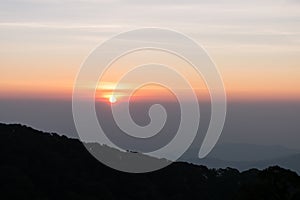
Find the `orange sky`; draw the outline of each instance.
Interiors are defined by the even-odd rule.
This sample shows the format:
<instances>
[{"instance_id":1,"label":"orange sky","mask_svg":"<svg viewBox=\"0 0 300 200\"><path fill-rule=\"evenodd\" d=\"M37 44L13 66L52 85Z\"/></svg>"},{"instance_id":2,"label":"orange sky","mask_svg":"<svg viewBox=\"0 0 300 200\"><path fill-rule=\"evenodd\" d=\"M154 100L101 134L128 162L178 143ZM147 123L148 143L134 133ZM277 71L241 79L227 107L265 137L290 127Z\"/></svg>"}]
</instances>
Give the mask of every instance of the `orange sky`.
<instances>
[{"instance_id":1,"label":"orange sky","mask_svg":"<svg viewBox=\"0 0 300 200\"><path fill-rule=\"evenodd\" d=\"M233 56L224 56L219 53L211 54L221 73L228 98L235 100L243 99L244 100L254 100L277 99L290 100L300 99L300 72L297 61L293 61L289 60L285 65L284 58L275 58L279 60L277 61L266 63L267 59L261 59L262 63L257 60L235 60ZM14 58L12 63L8 58L0 60L2 68L0 83L0 98L50 98L65 99L71 97L74 81L81 62L84 58L84 54L79 57L75 55L73 60L69 57L54 60L56 56L45 58L42 57L35 60L32 55L25 59L20 59ZM112 70L104 76L103 81L108 83L114 85L123 70ZM191 81L195 88L200 86L201 90L206 90L203 80L195 75L192 71L186 71ZM130 65L129 59L124 61L125 64ZM139 62L131 62L132 65L136 65ZM184 65L179 66L179 68L186 69ZM153 95L159 91L152 90Z\"/></svg>"},{"instance_id":2,"label":"orange sky","mask_svg":"<svg viewBox=\"0 0 300 200\"><path fill-rule=\"evenodd\" d=\"M80 2L71 6L69 11L58 9L62 7L50 1L41 4L31 1L32 6L26 6L26 9L22 8L22 4L10 5L10 1L3 6L2 18L0 22L0 98L17 98L70 99L76 75L83 61L98 44L120 32L142 27L158 27L174 29L186 34L202 44L218 67L224 82L228 100L300 100L300 42L299 5L289 1L271 1L238 2L222 4L222 2L203 4L199 3L178 5L174 1L171 5L160 4L158 11L154 1L149 6L153 9L145 9L144 3L137 3L133 6L124 2L122 6L109 1L105 2L105 6L97 2L92 5ZM151 61L152 53L136 56L129 56L116 66L116 70L111 70L107 76L103 77L103 81L113 85L122 71L121 69L144 62ZM191 69L182 62L173 57L163 55L164 59L171 65L187 75L193 87L199 90L200 96L206 89L203 80L199 79ZM17 8L21 11L15 15L11 8ZM150 95L154 96L160 92L153 89ZM72 2L61 1L61 4L72 4ZM45 15L37 17L37 12ZM129 87L131 83L123 83ZM108 9L115 12L107 12Z\"/></svg>"}]
</instances>

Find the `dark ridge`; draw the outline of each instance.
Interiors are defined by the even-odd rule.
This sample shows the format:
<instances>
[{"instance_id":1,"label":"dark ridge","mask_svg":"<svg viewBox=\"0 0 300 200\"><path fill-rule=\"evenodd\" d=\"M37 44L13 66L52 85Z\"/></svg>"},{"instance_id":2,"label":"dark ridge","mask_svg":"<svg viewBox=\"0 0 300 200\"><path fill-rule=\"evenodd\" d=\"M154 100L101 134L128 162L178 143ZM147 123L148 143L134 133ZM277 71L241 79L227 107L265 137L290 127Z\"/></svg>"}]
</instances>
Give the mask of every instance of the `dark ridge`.
<instances>
[{"instance_id":1,"label":"dark ridge","mask_svg":"<svg viewBox=\"0 0 300 200\"><path fill-rule=\"evenodd\" d=\"M277 200L289 199L293 200L300 199L300 178L295 172L275 166L262 170L253 169L242 172L232 168L220 169L210 169L206 167L180 162L173 163L167 167L156 172L140 174L132 174L120 172L105 166L92 157L79 140L68 138L57 134L38 131L26 126L15 124L10 125L0 124L0 154L1 158L0 165L0 199L7 199L73 199L82 199L86 200L103 199L107 200L114 199L130 200L137 199L205 199L209 200L228 199L264 199ZM100 146L103 150L116 152L125 156L133 152L117 152L106 146Z\"/></svg>"}]
</instances>

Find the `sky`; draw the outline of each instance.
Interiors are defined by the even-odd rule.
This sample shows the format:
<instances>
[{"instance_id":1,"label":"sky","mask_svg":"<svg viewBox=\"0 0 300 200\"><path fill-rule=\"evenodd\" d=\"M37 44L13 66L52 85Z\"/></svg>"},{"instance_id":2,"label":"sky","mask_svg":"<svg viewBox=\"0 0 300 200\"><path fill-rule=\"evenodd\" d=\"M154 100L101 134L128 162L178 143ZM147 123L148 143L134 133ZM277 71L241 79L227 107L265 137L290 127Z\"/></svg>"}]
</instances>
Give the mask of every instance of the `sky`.
<instances>
[{"instance_id":1,"label":"sky","mask_svg":"<svg viewBox=\"0 0 300 200\"><path fill-rule=\"evenodd\" d=\"M300 2L296 0L256 0L252 1L230 0L168 0L162 1L152 0L54 0L1 0L0 6L0 121L10 123L15 122L29 125L42 130L56 132L74 137L76 132L72 118L72 108L71 99L74 82L82 64L95 47L118 33L144 27L159 27L178 31L192 38L204 48L218 68L223 80L228 100L228 110L224 129L220 139L221 142L228 142L283 145L292 148L298 148L300 139L299 133L300 89ZM120 71L118 69L103 77L103 83L99 88L104 91L96 95L97 99L108 99ZM135 53L116 63L115 66L128 66L140 63L135 58L151 59L154 52L146 52L148 57ZM185 71L190 75L195 90L199 90L200 99L207 97L205 83L191 71ZM185 68L185 64L173 56L160 54L179 68ZM136 92L136 98L151 99L146 87L144 92ZM153 94L167 95L168 91L152 87ZM118 91L120 96L131 86L129 82L123 85L125 91ZM170 74L160 74L165 77Z\"/></svg>"},{"instance_id":2,"label":"sky","mask_svg":"<svg viewBox=\"0 0 300 200\"><path fill-rule=\"evenodd\" d=\"M126 0L122 1L114 0L92 0L84 1L78 0L46 1L28 0L3 0L0 7L0 64L1 68L0 81L0 98L67 98L71 96L73 84L77 73L83 61L96 46L107 39L121 32L143 27L157 27L173 29L181 32L191 37L205 48L219 69L223 79L228 97L234 100L273 99L296 100L300 98L300 56L300 2L291 0L262 0L248 1L226 0L198 1L194 0L182 1L166 1Z\"/></svg>"}]
</instances>

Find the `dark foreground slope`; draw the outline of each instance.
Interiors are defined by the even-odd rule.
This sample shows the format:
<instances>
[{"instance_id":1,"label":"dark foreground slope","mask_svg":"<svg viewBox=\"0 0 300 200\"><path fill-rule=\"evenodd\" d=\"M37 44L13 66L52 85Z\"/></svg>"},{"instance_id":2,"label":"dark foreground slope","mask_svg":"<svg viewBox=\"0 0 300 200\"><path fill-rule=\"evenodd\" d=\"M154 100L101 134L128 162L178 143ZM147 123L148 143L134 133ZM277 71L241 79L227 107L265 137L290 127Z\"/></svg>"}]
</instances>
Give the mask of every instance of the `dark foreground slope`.
<instances>
[{"instance_id":1,"label":"dark foreground slope","mask_svg":"<svg viewBox=\"0 0 300 200\"><path fill-rule=\"evenodd\" d=\"M180 199L273 199L300 199L300 179L296 173L277 167L271 167L262 171L254 169L242 172L229 168L216 170L212 170L202 166L198 166L185 163L174 163L166 168L155 172L142 174L131 174L119 172L102 165L89 154L83 146L80 141L55 134L44 133L25 126L0 124L0 199L108 199ZM122 153L123 157L130 153ZM109 151L108 147L102 147Z\"/></svg>"}]
</instances>

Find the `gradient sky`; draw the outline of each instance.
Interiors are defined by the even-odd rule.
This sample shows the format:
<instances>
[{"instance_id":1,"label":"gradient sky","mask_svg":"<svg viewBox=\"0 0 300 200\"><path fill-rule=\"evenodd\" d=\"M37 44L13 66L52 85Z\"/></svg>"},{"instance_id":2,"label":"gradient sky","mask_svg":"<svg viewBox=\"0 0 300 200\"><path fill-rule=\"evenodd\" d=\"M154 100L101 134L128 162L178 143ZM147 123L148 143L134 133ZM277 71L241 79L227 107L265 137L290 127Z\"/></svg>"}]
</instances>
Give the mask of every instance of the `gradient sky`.
<instances>
[{"instance_id":1,"label":"gradient sky","mask_svg":"<svg viewBox=\"0 0 300 200\"><path fill-rule=\"evenodd\" d=\"M90 51L103 41L120 32L142 27L158 27L174 29L184 33L193 38L205 48L219 68L224 81L228 97L234 99L300 99L300 3L295 0L256 0L252 1L224 0L205 0L201 1L191 0L185 1L131 0L89 0L85 1L79 0L47 0L43 1L33 0L3 0L0 4L0 64L1 68L0 79L0 98L68 98L71 94L74 80L81 64L88 55Z\"/></svg>"},{"instance_id":2,"label":"gradient sky","mask_svg":"<svg viewBox=\"0 0 300 200\"><path fill-rule=\"evenodd\" d=\"M255 0L251 1L231 0L102 0L1 0L0 6L0 121L10 123L15 122L29 125L38 129L65 134L76 138L76 131L72 116L71 94L76 75L83 61L95 47L104 41L121 32L144 27L159 27L177 30L191 37L204 47L220 70L229 100L227 116L224 129L220 139L221 142L233 142L263 144L277 144L292 148L298 148L300 139L299 131L300 91L300 0ZM109 71L109 76L103 77L105 92L96 98L108 98L117 76L120 70ZM200 95L204 95L205 88L203 82L199 83L192 71L187 71L195 88L200 90ZM116 67L136 64L140 61L132 54L123 60L122 64L115 63ZM172 57L165 56L175 66L185 68L185 64ZM144 93L137 92L138 97L152 98ZM145 57L137 55L143 60L151 57L151 52ZM123 85L125 90L131 86L129 82Z\"/></svg>"}]
</instances>

